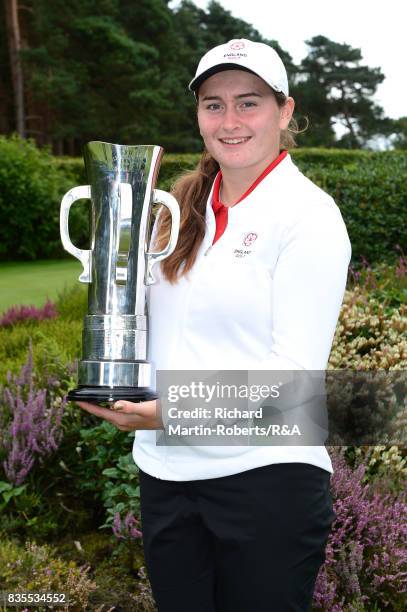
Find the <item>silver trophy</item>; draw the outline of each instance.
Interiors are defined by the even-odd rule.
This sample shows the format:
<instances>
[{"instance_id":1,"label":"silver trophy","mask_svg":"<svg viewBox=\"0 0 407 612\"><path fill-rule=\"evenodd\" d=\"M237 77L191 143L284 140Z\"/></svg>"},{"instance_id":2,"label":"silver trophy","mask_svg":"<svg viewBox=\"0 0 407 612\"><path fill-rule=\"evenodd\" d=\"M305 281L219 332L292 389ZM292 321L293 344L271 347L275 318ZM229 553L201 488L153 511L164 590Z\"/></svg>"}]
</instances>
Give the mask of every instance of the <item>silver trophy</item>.
<instances>
[{"instance_id":1,"label":"silver trophy","mask_svg":"<svg viewBox=\"0 0 407 612\"><path fill-rule=\"evenodd\" d=\"M60 230L63 247L83 264L83 270L78 281L88 284L88 312L84 319L82 357L78 367L78 388L69 393L68 399L110 405L120 399L137 402L157 398L152 388L152 365L147 360L148 336L148 323L146 303L146 286L154 283L153 266L173 253L178 238L180 214L177 201L168 193L154 188L163 151L160 146L127 146L95 141L84 146L85 167L89 184L75 187L66 193L62 200L60 215ZM90 250L83 250L74 246L69 238L68 224L70 207L76 200L91 198L91 233ZM150 230L151 209L153 203L160 203L168 207L172 217L171 233L166 248L159 252L149 252L147 246Z\"/></svg>"}]
</instances>

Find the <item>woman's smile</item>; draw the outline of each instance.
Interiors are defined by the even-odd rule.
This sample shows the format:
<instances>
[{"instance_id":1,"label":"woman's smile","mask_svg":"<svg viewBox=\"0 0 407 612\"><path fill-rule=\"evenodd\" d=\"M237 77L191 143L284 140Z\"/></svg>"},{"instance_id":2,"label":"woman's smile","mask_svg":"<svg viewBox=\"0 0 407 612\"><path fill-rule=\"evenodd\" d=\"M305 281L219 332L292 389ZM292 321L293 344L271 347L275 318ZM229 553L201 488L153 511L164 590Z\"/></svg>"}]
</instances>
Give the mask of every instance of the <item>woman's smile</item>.
<instances>
[{"instance_id":1,"label":"woman's smile","mask_svg":"<svg viewBox=\"0 0 407 612\"><path fill-rule=\"evenodd\" d=\"M237 145L241 145L247 143L251 138L251 136L247 137L221 138L219 139L221 143L228 147L236 147Z\"/></svg>"}]
</instances>

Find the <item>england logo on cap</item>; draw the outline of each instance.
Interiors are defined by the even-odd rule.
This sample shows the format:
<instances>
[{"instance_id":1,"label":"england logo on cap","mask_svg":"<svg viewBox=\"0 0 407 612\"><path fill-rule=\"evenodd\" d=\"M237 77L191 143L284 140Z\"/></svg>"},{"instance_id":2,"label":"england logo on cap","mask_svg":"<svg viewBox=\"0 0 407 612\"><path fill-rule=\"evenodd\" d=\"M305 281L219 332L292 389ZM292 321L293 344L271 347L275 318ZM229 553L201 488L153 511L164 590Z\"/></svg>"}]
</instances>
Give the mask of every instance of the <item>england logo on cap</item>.
<instances>
[{"instance_id":1,"label":"england logo on cap","mask_svg":"<svg viewBox=\"0 0 407 612\"><path fill-rule=\"evenodd\" d=\"M237 42L232 42L229 47L231 50L235 50L236 51L245 48L245 43L242 41L235 41Z\"/></svg>"}]
</instances>

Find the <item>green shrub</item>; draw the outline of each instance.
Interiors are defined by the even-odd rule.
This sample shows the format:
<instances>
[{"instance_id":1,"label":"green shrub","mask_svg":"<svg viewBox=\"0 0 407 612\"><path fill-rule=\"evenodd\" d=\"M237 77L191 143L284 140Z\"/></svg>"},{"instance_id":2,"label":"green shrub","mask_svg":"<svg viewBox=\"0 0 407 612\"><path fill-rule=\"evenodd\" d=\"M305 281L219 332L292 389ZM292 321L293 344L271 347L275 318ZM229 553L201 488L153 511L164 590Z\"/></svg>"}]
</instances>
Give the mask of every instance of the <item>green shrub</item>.
<instances>
[{"instance_id":1,"label":"green shrub","mask_svg":"<svg viewBox=\"0 0 407 612\"><path fill-rule=\"evenodd\" d=\"M69 188L80 185L87 184L85 169L83 158L79 157L72 158L70 157L53 157L53 163L54 167L60 176L63 176Z\"/></svg>"},{"instance_id":2,"label":"green shrub","mask_svg":"<svg viewBox=\"0 0 407 612\"><path fill-rule=\"evenodd\" d=\"M87 314L88 296L88 287L78 283L69 288L66 288L61 292L59 294L55 304L59 317L64 320L69 321L77 321L83 323L83 317Z\"/></svg>"},{"instance_id":3,"label":"green shrub","mask_svg":"<svg viewBox=\"0 0 407 612\"><path fill-rule=\"evenodd\" d=\"M309 164L305 156L298 159L298 165L307 176L332 196L339 206L347 228L352 246L352 264L361 265L361 258L365 257L370 263L394 262L398 256L397 245L406 253L407 249L405 227L407 223L407 210L405 203L407 196L407 186L404 178L407 171L407 155L397 152L371 153L370 156L362 155L351 163L334 165Z\"/></svg>"},{"instance_id":4,"label":"green shrub","mask_svg":"<svg viewBox=\"0 0 407 612\"><path fill-rule=\"evenodd\" d=\"M92 496L96 503L102 507L106 484L112 481L111 477L103 474L104 470L116 469L120 458L127 455L131 449L131 443L134 433L123 433L111 424L92 415L88 415L87 427L83 425L78 432L78 438L76 442L76 449L78 460L74 459L71 464L67 459L67 466L76 479L78 490ZM75 410L83 412L80 408L76 406ZM133 468L138 471L133 461Z\"/></svg>"},{"instance_id":5,"label":"green shrub","mask_svg":"<svg viewBox=\"0 0 407 612\"><path fill-rule=\"evenodd\" d=\"M316 164L328 167L330 166L334 168L354 163L367 163L381 156L381 152L376 152L360 149L336 149L314 148L300 148L291 150L290 152L298 165L307 164ZM398 152L390 152L398 156Z\"/></svg>"},{"instance_id":6,"label":"green shrub","mask_svg":"<svg viewBox=\"0 0 407 612\"><path fill-rule=\"evenodd\" d=\"M26 360L30 339L32 339L34 350L34 361L36 369L40 367L44 359L51 365L56 367L58 363L62 363L64 367L67 363L72 362L80 357L82 348L82 322L65 320L60 317L53 320L46 320L37 324L29 322L17 325L11 328L0 328L0 382L5 381L7 372L17 373Z\"/></svg>"},{"instance_id":7,"label":"green shrub","mask_svg":"<svg viewBox=\"0 0 407 612\"><path fill-rule=\"evenodd\" d=\"M0 135L0 260L22 260L56 258L64 257L64 253L59 234L59 214L61 198L70 187L67 178L57 170L52 157L47 150L37 148L33 141L14 136L8 139ZM73 207L70 219L70 229L78 246L84 248L89 242L89 235L87 219L87 204L83 206Z\"/></svg>"},{"instance_id":8,"label":"green shrub","mask_svg":"<svg viewBox=\"0 0 407 612\"><path fill-rule=\"evenodd\" d=\"M140 515L140 491L138 475L139 471L130 452L126 455L119 456L115 466L102 471L102 475L109 478L105 483L102 497L107 511L107 517L106 521L102 527L112 527L116 515L131 513L137 519Z\"/></svg>"}]
</instances>

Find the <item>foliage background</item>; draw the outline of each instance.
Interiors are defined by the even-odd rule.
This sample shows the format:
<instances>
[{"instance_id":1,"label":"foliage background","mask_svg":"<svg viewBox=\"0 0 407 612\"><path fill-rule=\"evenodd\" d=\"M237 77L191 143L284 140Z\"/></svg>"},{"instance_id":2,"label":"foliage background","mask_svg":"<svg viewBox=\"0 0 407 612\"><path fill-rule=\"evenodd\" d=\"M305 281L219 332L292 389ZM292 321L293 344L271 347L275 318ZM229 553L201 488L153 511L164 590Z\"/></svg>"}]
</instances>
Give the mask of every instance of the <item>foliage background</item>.
<instances>
[{"instance_id":1,"label":"foliage background","mask_svg":"<svg viewBox=\"0 0 407 612\"><path fill-rule=\"evenodd\" d=\"M363 257L373 264L381 262L394 262L401 252L407 253L407 239L405 229L407 225L407 184L404 178L407 172L407 154L403 151L374 152L358 150L332 150L306 148L293 151L293 159L307 176L333 197L339 206L348 230L352 246L352 264L358 267ZM44 149L38 150L34 143L17 137L7 138L0 136L0 261L46 259L67 257L59 239L59 210L61 198L66 191L75 185L86 184L83 160L79 158L53 157ZM158 188L169 190L176 177L184 171L194 168L199 160L199 154L166 154L163 158L158 181ZM83 200L72 207L70 215L70 233L74 243L80 248L89 248L89 222L90 202Z\"/></svg>"},{"instance_id":2,"label":"foliage background","mask_svg":"<svg viewBox=\"0 0 407 612\"><path fill-rule=\"evenodd\" d=\"M372 101L372 97L385 76L379 68L365 66L360 50L320 35L307 41L308 53L298 66L278 41L266 39L252 26L213 0L204 11L189 0L183 0L175 9L165 0L79 0L5 0L0 6L0 133L9 134L16 130L20 135L33 137L39 145L50 144L55 154L81 155L82 144L91 140L138 144L159 143L171 152L197 152L202 146L196 126L194 96L186 89L200 58L209 48L234 38L246 38L271 44L279 53L287 68L291 93L296 101L296 116L301 126L305 126L308 117L310 128L298 137L299 146L316 146L353 148L370 146L371 138L378 135L391 136L395 147L406 148L406 117L394 121L386 117L382 108ZM333 126L336 119L345 127L345 134L337 140ZM13 5L18 19L18 33L11 17Z\"/></svg>"}]
</instances>

